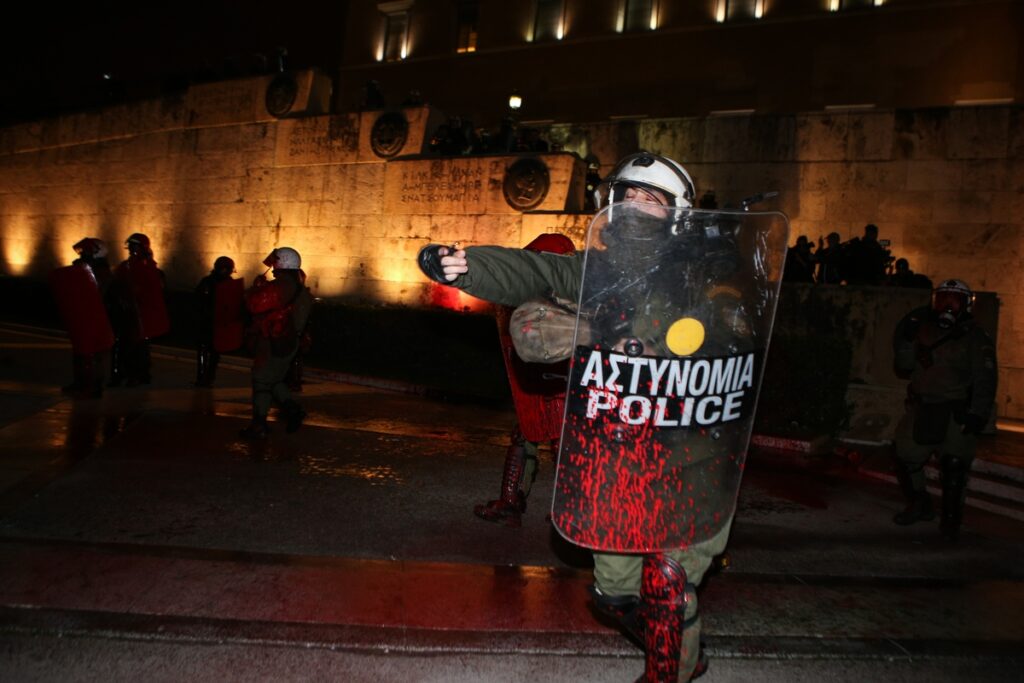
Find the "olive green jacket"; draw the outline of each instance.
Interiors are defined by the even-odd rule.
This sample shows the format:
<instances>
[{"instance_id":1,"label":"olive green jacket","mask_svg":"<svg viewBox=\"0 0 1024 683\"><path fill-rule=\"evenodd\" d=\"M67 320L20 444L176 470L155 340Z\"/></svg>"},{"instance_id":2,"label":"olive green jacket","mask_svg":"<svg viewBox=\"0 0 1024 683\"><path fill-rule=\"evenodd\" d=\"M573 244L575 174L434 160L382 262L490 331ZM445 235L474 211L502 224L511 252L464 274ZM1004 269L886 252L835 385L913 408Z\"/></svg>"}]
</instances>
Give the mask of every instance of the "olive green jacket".
<instances>
[{"instance_id":1,"label":"olive green jacket","mask_svg":"<svg viewBox=\"0 0 1024 683\"><path fill-rule=\"evenodd\" d=\"M574 302L578 301L582 271L583 252L565 255L494 246L466 247L468 271L449 284L479 298L498 304L515 307L530 300L551 295Z\"/></svg>"}]
</instances>

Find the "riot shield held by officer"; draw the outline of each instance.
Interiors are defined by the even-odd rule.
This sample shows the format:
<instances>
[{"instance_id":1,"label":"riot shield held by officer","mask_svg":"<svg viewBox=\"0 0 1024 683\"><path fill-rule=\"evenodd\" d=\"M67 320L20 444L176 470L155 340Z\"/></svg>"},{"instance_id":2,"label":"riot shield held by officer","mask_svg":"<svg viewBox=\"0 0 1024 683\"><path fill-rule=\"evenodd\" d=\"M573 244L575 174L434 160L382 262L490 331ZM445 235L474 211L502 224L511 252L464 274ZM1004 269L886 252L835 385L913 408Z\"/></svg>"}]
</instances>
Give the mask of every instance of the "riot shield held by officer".
<instances>
[{"instance_id":1,"label":"riot shield held by officer","mask_svg":"<svg viewBox=\"0 0 1024 683\"><path fill-rule=\"evenodd\" d=\"M782 271L788 225L783 215L693 209L694 185L686 169L671 159L642 151L621 160L595 197L599 211L588 232L586 250L565 256L491 246L471 246L461 250L430 244L419 253L419 265L427 277L497 303L516 307L534 298L551 295L579 303L564 421L551 520L565 537L594 551L593 605L600 613L613 617L645 647L645 676L650 680L691 680L707 668L699 643L696 586L727 542Z\"/></svg>"},{"instance_id":2,"label":"riot shield held by officer","mask_svg":"<svg viewBox=\"0 0 1024 683\"><path fill-rule=\"evenodd\" d=\"M934 519L935 511L925 485L924 467L934 453L940 464L942 495L940 531L950 541L957 540L960 532L967 483L976 448L976 439L988 422L993 409L997 384L997 366L994 343L973 317L974 294L966 283L957 279L943 280L934 290L930 306L912 310L898 324L893 337L894 363L897 376L909 380L905 414L896 429L895 438L898 480L907 506L893 517L894 523L903 526Z\"/></svg>"}]
</instances>

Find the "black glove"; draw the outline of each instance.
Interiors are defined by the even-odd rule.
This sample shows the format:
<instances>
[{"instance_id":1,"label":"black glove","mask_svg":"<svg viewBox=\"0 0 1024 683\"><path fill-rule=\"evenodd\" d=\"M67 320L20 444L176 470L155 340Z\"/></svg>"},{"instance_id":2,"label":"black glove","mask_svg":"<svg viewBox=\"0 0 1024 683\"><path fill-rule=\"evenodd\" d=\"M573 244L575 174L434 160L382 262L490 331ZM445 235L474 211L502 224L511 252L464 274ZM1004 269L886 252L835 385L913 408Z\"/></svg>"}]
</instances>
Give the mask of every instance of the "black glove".
<instances>
[{"instance_id":1,"label":"black glove","mask_svg":"<svg viewBox=\"0 0 1024 683\"><path fill-rule=\"evenodd\" d=\"M418 264L421 270L427 277L436 282L443 284L450 284L450 282L446 277L441 262L442 255L439 253L441 248L446 248L449 254L453 250L445 245L431 244L422 248L419 253L417 259Z\"/></svg>"},{"instance_id":2,"label":"black glove","mask_svg":"<svg viewBox=\"0 0 1024 683\"><path fill-rule=\"evenodd\" d=\"M979 434L986 425L988 421L986 418L976 414L970 413L965 415L963 420L962 433L966 435L974 435Z\"/></svg>"}]
</instances>

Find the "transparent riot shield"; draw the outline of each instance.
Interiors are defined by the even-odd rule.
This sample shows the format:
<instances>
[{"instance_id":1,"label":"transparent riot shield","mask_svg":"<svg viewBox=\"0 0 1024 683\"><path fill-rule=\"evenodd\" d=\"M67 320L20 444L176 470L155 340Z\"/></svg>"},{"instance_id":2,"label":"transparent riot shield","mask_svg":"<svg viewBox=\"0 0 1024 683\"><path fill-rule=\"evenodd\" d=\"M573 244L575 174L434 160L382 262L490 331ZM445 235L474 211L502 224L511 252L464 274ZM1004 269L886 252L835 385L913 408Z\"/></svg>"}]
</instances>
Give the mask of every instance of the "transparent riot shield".
<instances>
[{"instance_id":1,"label":"transparent riot shield","mask_svg":"<svg viewBox=\"0 0 1024 683\"><path fill-rule=\"evenodd\" d=\"M729 523L735 508L778 296L789 226L784 214L672 209L656 205L623 202L609 205L595 216L588 232L577 324L551 519L562 535L574 543L596 550L645 553L680 548L708 539Z\"/></svg>"}]
</instances>

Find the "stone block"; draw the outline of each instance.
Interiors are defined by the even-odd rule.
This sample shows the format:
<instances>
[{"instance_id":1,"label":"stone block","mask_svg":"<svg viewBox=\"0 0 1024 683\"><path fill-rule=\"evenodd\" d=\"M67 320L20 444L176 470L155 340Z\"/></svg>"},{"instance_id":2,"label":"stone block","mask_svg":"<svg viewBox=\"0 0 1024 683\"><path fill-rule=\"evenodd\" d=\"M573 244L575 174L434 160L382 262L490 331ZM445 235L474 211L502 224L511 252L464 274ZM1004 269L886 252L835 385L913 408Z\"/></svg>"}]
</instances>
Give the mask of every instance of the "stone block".
<instances>
[{"instance_id":1,"label":"stone block","mask_svg":"<svg viewBox=\"0 0 1024 683\"><path fill-rule=\"evenodd\" d=\"M522 156L474 157L435 159L397 160L386 164L385 175L384 211L394 213L474 214L491 213L517 213L517 209L510 205L505 195L506 173ZM565 211L568 203L575 206L582 197L570 198L582 177L583 163L573 154L544 154L532 157L546 165L549 185L543 196L531 179L528 187L525 178L519 185L509 184L514 196L522 203L527 193L543 197L529 210L548 211Z\"/></svg>"},{"instance_id":2,"label":"stone block","mask_svg":"<svg viewBox=\"0 0 1024 683\"><path fill-rule=\"evenodd\" d=\"M987 192L1006 191L1013 188L1015 167L1021 163L1010 159L996 159L992 160L970 160L962 163L962 188L966 190L989 191Z\"/></svg>"},{"instance_id":3,"label":"stone block","mask_svg":"<svg viewBox=\"0 0 1024 683\"><path fill-rule=\"evenodd\" d=\"M242 152L265 154L266 163L269 165L272 161L276 144L276 138L274 134L274 124L266 122L257 123L239 126L238 150Z\"/></svg>"},{"instance_id":4,"label":"stone block","mask_svg":"<svg viewBox=\"0 0 1024 683\"><path fill-rule=\"evenodd\" d=\"M892 158L894 134L894 113L890 111L878 112L852 112L848 114L848 130L846 158L852 161L884 161Z\"/></svg>"},{"instance_id":5,"label":"stone block","mask_svg":"<svg viewBox=\"0 0 1024 683\"><path fill-rule=\"evenodd\" d=\"M359 119L357 160L365 162L378 162L403 156L423 154L427 152L431 135L443 121L443 115L437 110L425 105L420 107L411 107L382 111L370 111L362 112Z\"/></svg>"},{"instance_id":6,"label":"stone block","mask_svg":"<svg viewBox=\"0 0 1024 683\"><path fill-rule=\"evenodd\" d=\"M358 152L359 136L359 119L357 115L335 115L281 120L276 125L276 141L274 162L277 166L350 163L356 160Z\"/></svg>"},{"instance_id":7,"label":"stone block","mask_svg":"<svg viewBox=\"0 0 1024 683\"><path fill-rule=\"evenodd\" d=\"M853 187L866 190L900 191L907 187L908 168L906 162L902 160L888 162L855 162L851 164L851 183Z\"/></svg>"},{"instance_id":8,"label":"stone block","mask_svg":"<svg viewBox=\"0 0 1024 683\"><path fill-rule=\"evenodd\" d=\"M950 114L949 109L935 109L921 110L897 110L894 115L893 159L929 160L946 158L948 146L947 135L955 136L955 131L948 128Z\"/></svg>"},{"instance_id":9,"label":"stone block","mask_svg":"<svg viewBox=\"0 0 1024 683\"><path fill-rule=\"evenodd\" d=\"M305 202L322 200L324 195L325 171L323 166L309 166L307 167L288 167L274 169L271 175L272 184L270 194L271 201L300 201Z\"/></svg>"},{"instance_id":10,"label":"stone block","mask_svg":"<svg viewBox=\"0 0 1024 683\"><path fill-rule=\"evenodd\" d=\"M968 229L990 223L992 219L991 208L993 193L989 192L963 191L955 191L947 193L935 193L932 207L933 219L939 222L956 224Z\"/></svg>"},{"instance_id":11,"label":"stone block","mask_svg":"<svg viewBox=\"0 0 1024 683\"><path fill-rule=\"evenodd\" d=\"M949 136L948 159L1001 159L1007 157L1010 144L1010 109L1006 107L958 107L953 109L950 115L950 125L958 134Z\"/></svg>"},{"instance_id":12,"label":"stone block","mask_svg":"<svg viewBox=\"0 0 1024 683\"><path fill-rule=\"evenodd\" d=\"M98 139L100 127L101 115L97 112L86 112L62 115L58 120L58 135L57 144L61 146L80 145L87 143L95 143Z\"/></svg>"},{"instance_id":13,"label":"stone block","mask_svg":"<svg viewBox=\"0 0 1024 683\"><path fill-rule=\"evenodd\" d=\"M281 201L277 202L254 202L252 206L252 224L259 226L297 226L306 227L309 223L309 212L310 206L308 202L290 202Z\"/></svg>"},{"instance_id":14,"label":"stone block","mask_svg":"<svg viewBox=\"0 0 1024 683\"><path fill-rule=\"evenodd\" d=\"M808 162L817 161L840 161L845 159L848 150L849 116L844 114L833 115L827 114L805 114L796 117L794 136L794 160Z\"/></svg>"},{"instance_id":15,"label":"stone block","mask_svg":"<svg viewBox=\"0 0 1024 683\"><path fill-rule=\"evenodd\" d=\"M242 198L247 202L252 202L269 201L273 185L273 169L256 167L247 169L246 175L242 182Z\"/></svg>"},{"instance_id":16,"label":"stone block","mask_svg":"<svg viewBox=\"0 0 1024 683\"><path fill-rule=\"evenodd\" d=\"M345 212L357 214L368 214L379 213L384 210L385 164L339 164L325 167L324 172L325 179L323 197L327 201L336 201L342 204Z\"/></svg>"},{"instance_id":17,"label":"stone block","mask_svg":"<svg viewBox=\"0 0 1024 683\"><path fill-rule=\"evenodd\" d=\"M42 125L40 122L31 122L14 126L8 129L13 139L10 143L13 152L18 153L26 152L39 149L41 145Z\"/></svg>"},{"instance_id":18,"label":"stone block","mask_svg":"<svg viewBox=\"0 0 1024 683\"><path fill-rule=\"evenodd\" d=\"M261 76L230 81L193 85L187 91L184 102L185 124L190 127L219 126L235 123L250 123L256 121L270 121L274 118L266 111L265 100L266 88L274 76Z\"/></svg>"},{"instance_id":19,"label":"stone block","mask_svg":"<svg viewBox=\"0 0 1024 683\"><path fill-rule=\"evenodd\" d=\"M244 200L244 183L242 178L209 178L205 179L182 179L173 187L173 197L175 201L182 201L196 203L219 203L236 202Z\"/></svg>"},{"instance_id":20,"label":"stone block","mask_svg":"<svg viewBox=\"0 0 1024 683\"><path fill-rule=\"evenodd\" d=\"M958 191L962 186L963 180L963 164L958 162L940 161L920 161L912 160L907 162L907 176L906 189L911 190L926 190L946 192Z\"/></svg>"},{"instance_id":21,"label":"stone block","mask_svg":"<svg viewBox=\"0 0 1024 683\"><path fill-rule=\"evenodd\" d=\"M199 128L194 132L195 139L194 152L198 154L211 153L232 153L240 151L242 126L219 126L208 128Z\"/></svg>"},{"instance_id":22,"label":"stone block","mask_svg":"<svg viewBox=\"0 0 1024 683\"><path fill-rule=\"evenodd\" d=\"M796 196L795 208L790 208L790 198L784 196L780 202L782 210L789 215L794 222L799 221L803 223L812 222L819 224L823 223L828 217L827 207L828 193L824 192L803 192ZM814 232L815 236L822 231L823 227L816 227Z\"/></svg>"},{"instance_id":23,"label":"stone block","mask_svg":"<svg viewBox=\"0 0 1024 683\"><path fill-rule=\"evenodd\" d=\"M252 207L245 203L232 202L228 203L210 203L194 204L191 210L202 225L213 227L230 228L244 228L251 225L252 215Z\"/></svg>"},{"instance_id":24,"label":"stone block","mask_svg":"<svg viewBox=\"0 0 1024 683\"><path fill-rule=\"evenodd\" d=\"M1024 228L1024 196L1024 192L1018 191L992 192L991 214L993 222L1013 224L1017 225L1018 229Z\"/></svg>"},{"instance_id":25,"label":"stone block","mask_svg":"<svg viewBox=\"0 0 1024 683\"><path fill-rule=\"evenodd\" d=\"M894 191L879 190L878 195L878 213L883 216L886 222L915 223L931 220L933 213L933 206L932 201L937 193L923 190L911 191L898 190Z\"/></svg>"},{"instance_id":26,"label":"stone block","mask_svg":"<svg viewBox=\"0 0 1024 683\"><path fill-rule=\"evenodd\" d=\"M851 164L840 162L816 162L814 163L802 163L797 165L797 186L802 191L840 192L852 186L853 170Z\"/></svg>"}]
</instances>

